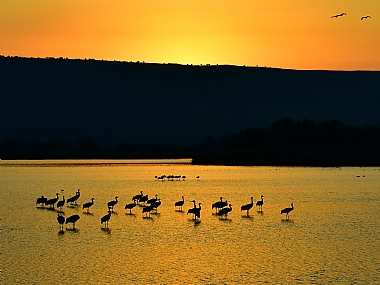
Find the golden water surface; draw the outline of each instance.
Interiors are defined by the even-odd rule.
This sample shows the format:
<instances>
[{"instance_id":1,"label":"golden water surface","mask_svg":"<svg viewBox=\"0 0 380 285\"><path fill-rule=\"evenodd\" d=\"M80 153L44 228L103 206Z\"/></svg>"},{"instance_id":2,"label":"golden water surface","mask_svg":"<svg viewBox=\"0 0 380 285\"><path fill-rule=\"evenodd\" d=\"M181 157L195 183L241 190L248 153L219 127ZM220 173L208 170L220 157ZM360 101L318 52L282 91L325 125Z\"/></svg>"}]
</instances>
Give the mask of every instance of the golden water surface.
<instances>
[{"instance_id":1,"label":"golden water surface","mask_svg":"<svg viewBox=\"0 0 380 285\"><path fill-rule=\"evenodd\" d=\"M107 162L68 161L22 162L0 161L1 251L1 263L0 284L380 284L380 169L352 167L340 168L236 167L210 166L195 166L188 164L143 163ZM66 218L76 213L81 217L76 224L77 230L60 230L57 220L57 210L36 206L36 199L42 195L51 199L58 193L68 198L74 195L78 188L82 191L76 207L70 207L65 203L62 213ZM162 202L157 214L152 214L150 219L143 218L142 207L136 205L131 214L123 208L140 191L152 198L157 194ZM226 220L217 215L210 205L221 198L232 204L233 209ZM99 219L107 213L107 203L116 196L120 197L109 222L109 230L103 230ZM256 201L264 194L264 205L261 214L254 205L248 218L239 208L249 202L252 195ZM200 223L195 223L186 211L193 206L193 199L202 206ZM186 175L186 180L161 181L154 178L161 175ZM294 209L287 220L279 211L294 202ZM95 197L90 214L86 214L81 206ZM173 204L185 197L183 212L177 211Z\"/></svg>"}]
</instances>

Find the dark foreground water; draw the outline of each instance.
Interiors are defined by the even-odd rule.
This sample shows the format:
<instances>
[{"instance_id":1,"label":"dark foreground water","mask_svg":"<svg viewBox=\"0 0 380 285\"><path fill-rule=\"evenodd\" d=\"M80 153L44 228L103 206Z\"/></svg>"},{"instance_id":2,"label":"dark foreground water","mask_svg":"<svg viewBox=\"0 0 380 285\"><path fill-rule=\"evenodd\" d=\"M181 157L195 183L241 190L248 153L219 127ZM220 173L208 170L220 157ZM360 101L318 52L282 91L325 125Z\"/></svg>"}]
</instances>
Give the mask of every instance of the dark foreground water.
<instances>
[{"instance_id":1,"label":"dark foreground water","mask_svg":"<svg viewBox=\"0 0 380 285\"><path fill-rule=\"evenodd\" d=\"M0 161L1 251L1 265L0 284L380 284L380 168L304 168L195 166L186 164L139 164L139 160L129 164L112 161L49 161L33 163ZM65 218L77 213L80 217L75 230L66 230L62 233L56 220L58 211L36 206L36 199L42 195L52 198L58 193L66 198L73 196L78 188L82 191L76 207L70 207L66 204L62 211ZM130 216L124 207L140 191L152 198L157 194L162 202L157 214L152 214L150 219L143 218L142 207L136 206ZM213 214L212 204L221 198L232 204L233 209L226 220ZM264 204L262 214L254 206L248 218L240 209L241 205L249 203L252 195L256 201L264 194ZM107 203L116 196L120 197L109 222L109 230L104 230L99 220L107 213ZM194 198L202 206L200 223L194 223L191 215L186 215ZM154 177L165 174L186 176L186 180L160 181ZM287 221L280 211L289 205L294 202L294 208ZM185 196L183 212L176 211L173 204ZM95 198L89 214L84 213L81 205Z\"/></svg>"}]
</instances>

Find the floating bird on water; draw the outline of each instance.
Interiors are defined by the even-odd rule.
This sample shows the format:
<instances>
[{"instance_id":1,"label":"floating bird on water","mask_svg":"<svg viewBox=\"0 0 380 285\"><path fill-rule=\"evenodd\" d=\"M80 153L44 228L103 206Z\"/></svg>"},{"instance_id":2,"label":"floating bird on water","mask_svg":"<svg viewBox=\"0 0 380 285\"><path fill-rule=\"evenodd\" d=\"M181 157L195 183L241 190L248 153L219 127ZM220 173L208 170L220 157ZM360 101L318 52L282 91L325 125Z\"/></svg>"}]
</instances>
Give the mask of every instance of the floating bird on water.
<instances>
[{"instance_id":1,"label":"floating bird on water","mask_svg":"<svg viewBox=\"0 0 380 285\"><path fill-rule=\"evenodd\" d=\"M229 204L229 207L225 207L221 209L218 213L218 215L224 216L224 219L228 219L227 218L228 213L232 211L232 206L233 205Z\"/></svg>"},{"instance_id":2,"label":"floating bird on water","mask_svg":"<svg viewBox=\"0 0 380 285\"><path fill-rule=\"evenodd\" d=\"M337 18L348 14L344 13L340 13L342 14L338 14L336 15L330 17L332 18Z\"/></svg>"},{"instance_id":3,"label":"floating bird on water","mask_svg":"<svg viewBox=\"0 0 380 285\"><path fill-rule=\"evenodd\" d=\"M252 196L251 198L251 203L243 205L242 207L241 205L241 211L247 211L247 218L249 215L249 210L253 207L254 203L254 200Z\"/></svg>"},{"instance_id":4,"label":"floating bird on water","mask_svg":"<svg viewBox=\"0 0 380 285\"><path fill-rule=\"evenodd\" d=\"M367 16L363 16L362 15L361 20L371 18L368 14Z\"/></svg>"},{"instance_id":5,"label":"floating bird on water","mask_svg":"<svg viewBox=\"0 0 380 285\"><path fill-rule=\"evenodd\" d=\"M87 213L89 213L89 209L94 203L94 198L91 198L91 202L86 202L88 203L83 204L83 209L87 208Z\"/></svg>"},{"instance_id":6,"label":"floating bird on water","mask_svg":"<svg viewBox=\"0 0 380 285\"><path fill-rule=\"evenodd\" d=\"M75 196L71 197L68 199L67 198L67 203L70 203L71 205L75 204L76 205L78 198L79 200L80 194L80 189L77 190L79 191L77 191Z\"/></svg>"},{"instance_id":7,"label":"floating bird on water","mask_svg":"<svg viewBox=\"0 0 380 285\"><path fill-rule=\"evenodd\" d=\"M66 220L66 224L71 223L73 224L73 230L75 230L75 224L80 218L80 216L78 215L73 215L69 217Z\"/></svg>"},{"instance_id":8,"label":"floating bird on water","mask_svg":"<svg viewBox=\"0 0 380 285\"><path fill-rule=\"evenodd\" d=\"M108 222L110 219L111 215L111 211L109 210L108 214L107 214L101 218L101 224L105 223L105 229L108 229Z\"/></svg>"},{"instance_id":9,"label":"floating bird on water","mask_svg":"<svg viewBox=\"0 0 380 285\"><path fill-rule=\"evenodd\" d=\"M112 212L114 211L114 207L118 202L118 196L115 196L115 200L110 201L107 203L109 211L110 210L112 210Z\"/></svg>"},{"instance_id":10,"label":"floating bird on water","mask_svg":"<svg viewBox=\"0 0 380 285\"><path fill-rule=\"evenodd\" d=\"M130 210L130 214L132 214L131 210L132 212L132 209L136 206L136 202L134 199L134 203L126 204L125 209L129 209Z\"/></svg>"},{"instance_id":11,"label":"floating bird on water","mask_svg":"<svg viewBox=\"0 0 380 285\"><path fill-rule=\"evenodd\" d=\"M291 207L289 208L283 208L285 209L281 210L281 214L286 214L286 219L287 221L289 217L289 213L294 209L293 203L291 203Z\"/></svg>"},{"instance_id":12,"label":"floating bird on water","mask_svg":"<svg viewBox=\"0 0 380 285\"><path fill-rule=\"evenodd\" d=\"M43 196L42 196L38 198L37 197L36 204L36 205L39 204L43 205L46 204L47 200L47 198Z\"/></svg>"},{"instance_id":13,"label":"floating bird on water","mask_svg":"<svg viewBox=\"0 0 380 285\"><path fill-rule=\"evenodd\" d=\"M62 215L58 214L57 219L57 220L60 225L60 231L63 232L63 224L65 223L65 219Z\"/></svg>"},{"instance_id":14,"label":"floating bird on water","mask_svg":"<svg viewBox=\"0 0 380 285\"><path fill-rule=\"evenodd\" d=\"M182 200L175 202L175 207L179 207L179 211L183 212L182 211L182 207L184 203L184 196L182 196Z\"/></svg>"},{"instance_id":15,"label":"floating bird on water","mask_svg":"<svg viewBox=\"0 0 380 285\"><path fill-rule=\"evenodd\" d=\"M60 194L56 193L56 198L54 198L50 199L45 202L45 205L50 205L54 210L54 204L58 201L59 197L59 195Z\"/></svg>"},{"instance_id":16,"label":"floating bird on water","mask_svg":"<svg viewBox=\"0 0 380 285\"><path fill-rule=\"evenodd\" d=\"M256 202L256 206L258 207L258 212L262 212L262 207L264 202L263 201L263 197L265 196L261 195L261 200L260 200Z\"/></svg>"}]
</instances>

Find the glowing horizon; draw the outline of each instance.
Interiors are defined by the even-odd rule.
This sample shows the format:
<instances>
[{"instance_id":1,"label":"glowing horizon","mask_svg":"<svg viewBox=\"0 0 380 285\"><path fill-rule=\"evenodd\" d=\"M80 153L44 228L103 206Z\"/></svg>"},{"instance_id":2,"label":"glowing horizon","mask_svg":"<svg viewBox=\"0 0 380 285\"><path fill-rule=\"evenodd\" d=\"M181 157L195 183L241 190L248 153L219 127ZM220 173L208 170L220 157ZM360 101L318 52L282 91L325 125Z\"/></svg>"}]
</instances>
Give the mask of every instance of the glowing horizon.
<instances>
[{"instance_id":1,"label":"glowing horizon","mask_svg":"<svg viewBox=\"0 0 380 285\"><path fill-rule=\"evenodd\" d=\"M0 20L0 54L6 56L71 58L159 63L228 65L265 66L279 68L303 69L344 70L380 70L380 12L380 2L369 0L352 3L342 0L331 1L325 0L309 3L302 0L294 0L290 2L279 0L240 0L236 1L224 0L191 0L183 1L165 0L161 1L153 0L69 0L65 1L53 0L15 0L0 4L3 14ZM348 15L335 18L330 17L344 12ZM360 20L369 14L371 18Z\"/></svg>"}]
</instances>

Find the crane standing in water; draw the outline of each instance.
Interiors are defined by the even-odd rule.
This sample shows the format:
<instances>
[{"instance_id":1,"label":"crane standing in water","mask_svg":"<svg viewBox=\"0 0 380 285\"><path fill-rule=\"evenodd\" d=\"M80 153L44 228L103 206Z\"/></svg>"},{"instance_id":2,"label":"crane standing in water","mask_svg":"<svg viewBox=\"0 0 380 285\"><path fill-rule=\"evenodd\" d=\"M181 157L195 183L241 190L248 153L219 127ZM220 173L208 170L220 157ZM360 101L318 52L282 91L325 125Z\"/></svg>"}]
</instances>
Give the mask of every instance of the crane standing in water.
<instances>
[{"instance_id":1,"label":"crane standing in water","mask_svg":"<svg viewBox=\"0 0 380 285\"><path fill-rule=\"evenodd\" d=\"M58 214L57 219L57 220L60 225L60 232L63 232L63 227L65 226L63 226L65 222L65 219L62 215Z\"/></svg>"},{"instance_id":2,"label":"crane standing in water","mask_svg":"<svg viewBox=\"0 0 380 285\"><path fill-rule=\"evenodd\" d=\"M254 199L255 198L251 197L251 203L243 205L242 207L241 205L241 211L247 211L247 217L249 217L249 210L253 207L254 203Z\"/></svg>"},{"instance_id":3,"label":"crane standing in water","mask_svg":"<svg viewBox=\"0 0 380 285\"><path fill-rule=\"evenodd\" d=\"M293 203L291 203L291 207L285 208L282 210L281 209L281 214L286 214L286 220L290 219L289 218L289 214L294 208Z\"/></svg>"},{"instance_id":4,"label":"crane standing in water","mask_svg":"<svg viewBox=\"0 0 380 285\"><path fill-rule=\"evenodd\" d=\"M112 209L112 213L114 211L114 207L118 202L118 195L117 197L116 195L115 200L110 201L107 203L108 207L108 208L111 212Z\"/></svg>"},{"instance_id":5,"label":"crane standing in water","mask_svg":"<svg viewBox=\"0 0 380 285\"><path fill-rule=\"evenodd\" d=\"M232 205L230 204L229 203L229 207L225 207L221 209L218 213L218 215L224 216L224 219L227 220L227 217L228 213L232 211Z\"/></svg>"},{"instance_id":6,"label":"crane standing in water","mask_svg":"<svg viewBox=\"0 0 380 285\"><path fill-rule=\"evenodd\" d=\"M94 198L91 198L91 202L86 202L88 203L83 204L83 211L86 207L87 210L87 213L89 213L89 209L94 203Z\"/></svg>"},{"instance_id":7,"label":"crane standing in water","mask_svg":"<svg viewBox=\"0 0 380 285\"><path fill-rule=\"evenodd\" d=\"M72 230L76 231L75 230L75 224L80 218L80 216L78 215L73 215L69 217L66 220L66 224L71 223L73 224L73 226Z\"/></svg>"},{"instance_id":8,"label":"crane standing in water","mask_svg":"<svg viewBox=\"0 0 380 285\"><path fill-rule=\"evenodd\" d=\"M179 207L178 211L182 212L182 207L184 204L184 196L182 196L182 200L175 202L175 207Z\"/></svg>"},{"instance_id":9,"label":"crane standing in water","mask_svg":"<svg viewBox=\"0 0 380 285\"><path fill-rule=\"evenodd\" d=\"M261 196L261 200L260 200L256 202L256 206L258 207L258 212L262 212L262 208L264 201L263 200L264 196L262 194Z\"/></svg>"},{"instance_id":10,"label":"crane standing in water","mask_svg":"<svg viewBox=\"0 0 380 285\"><path fill-rule=\"evenodd\" d=\"M108 222L110 219L111 215L111 211L109 210L108 214L107 214L101 218L101 224L105 223L105 228L103 229L108 229Z\"/></svg>"}]
</instances>

